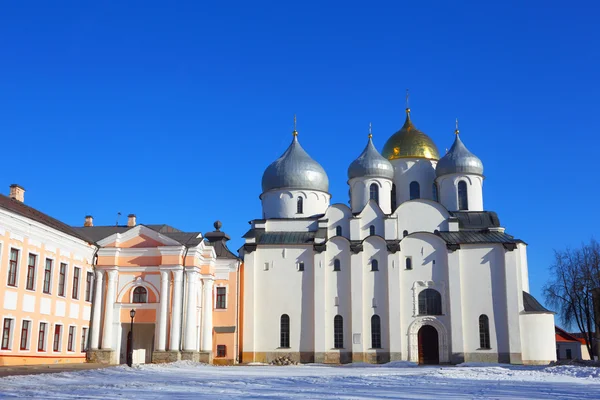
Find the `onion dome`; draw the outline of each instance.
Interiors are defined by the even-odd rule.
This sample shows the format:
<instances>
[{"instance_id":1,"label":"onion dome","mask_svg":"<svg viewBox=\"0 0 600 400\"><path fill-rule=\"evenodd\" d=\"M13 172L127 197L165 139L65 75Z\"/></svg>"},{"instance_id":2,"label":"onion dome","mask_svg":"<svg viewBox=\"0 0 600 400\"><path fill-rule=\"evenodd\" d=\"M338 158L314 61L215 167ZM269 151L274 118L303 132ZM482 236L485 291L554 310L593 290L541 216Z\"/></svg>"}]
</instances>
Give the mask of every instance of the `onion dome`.
<instances>
[{"instance_id":1,"label":"onion dome","mask_svg":"<svg viewBox=\"0 0 600 400\"><path fill-rule=\"evenodd\" d=\"M379 153L373 144L372 139L372 134L370 133L367 145L358 158L351 163L348 169L348 178L351 179L361 177L378 177L392 179L394 178L394 170L392 164L384 157Z\"/></svg>"},{"instance_id":2,"label":"onion dome","mask_svg":"<svg viewBox=\"0 0 600 400\"><path fill-rule=\"evenodd\" d=\"M385 144L383 148L382 155L386 158L390 160L405 158L421 158L435 160L439 160L439 152L433 140L427 135L414 127L410 117L410 109L406 108L406 119L404 124L401 129L391 136Z\"/></svg>"},{"instance_id":3,"label":"onion dome","mask_svg":"<svg viewBox=\"0 0 600 400\"><path fill-rule=\"evenodd\" d=\"M280 157L267 167L262 178L262 186L263 192L275 189L296 189L315 190L328 192L329 186L329 182L327 174L320 164L311 158L301 146L297 138L297 131L294 129L292 142L286 151Z\"/></svg>"},{"instance_id":4,"label":"onion dome","mask_svg":"<svg viewBox=\"0 0 600 400\"><path fill-rule=\"evenodd\" d=\"M458 126L455 132L456 135L454 143L446 155L439 160L436 167L436 176L440 176L448 174L458 173L469 174L483 175L483 165L480 159L468 150L459 137Z\"/></svg>"}]
</instances>

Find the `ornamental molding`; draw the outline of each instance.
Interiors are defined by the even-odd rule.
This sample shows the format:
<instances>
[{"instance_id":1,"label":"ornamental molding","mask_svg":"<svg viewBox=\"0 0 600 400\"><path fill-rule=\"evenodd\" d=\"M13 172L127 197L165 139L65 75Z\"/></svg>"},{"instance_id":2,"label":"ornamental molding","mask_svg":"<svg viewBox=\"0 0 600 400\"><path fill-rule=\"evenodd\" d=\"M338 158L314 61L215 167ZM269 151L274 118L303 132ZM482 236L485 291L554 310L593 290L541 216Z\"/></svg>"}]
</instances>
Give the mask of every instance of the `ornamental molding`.
<instances>
[{"instance_id":1,"label":"ornamental molding","mask_svg":"<svg viewBox=\"0 0 600 400\"><path fill-rule=\"evenodd\" d=\"M449 363L449 356L448 331L443 323L438 318L431 316L427 316L425 317L420 317L411 323L408 329L409 351L409 361L416 362L418 363L419 359L418 350L419 346L418 339L418 333L421 328L426 325L433 326L436 330L438 334L439 362L442 363Z\"/></svg>"},{"instance_id":2,"label":"ornamental molding","mask_svg":"<svg viewBox=\"0 0 600 400\"><path fill-rule=\"evenodd\" d=\"M437 291L440 293L442 306L442 316L447 314L446 288L445 282L435 282L430 280L428 281L415 281L412 286L411 290L413 291L413 317L419 317L418 306L418 297L420 293L424 290L429 288Z\"/></svg>"}]
</instances>

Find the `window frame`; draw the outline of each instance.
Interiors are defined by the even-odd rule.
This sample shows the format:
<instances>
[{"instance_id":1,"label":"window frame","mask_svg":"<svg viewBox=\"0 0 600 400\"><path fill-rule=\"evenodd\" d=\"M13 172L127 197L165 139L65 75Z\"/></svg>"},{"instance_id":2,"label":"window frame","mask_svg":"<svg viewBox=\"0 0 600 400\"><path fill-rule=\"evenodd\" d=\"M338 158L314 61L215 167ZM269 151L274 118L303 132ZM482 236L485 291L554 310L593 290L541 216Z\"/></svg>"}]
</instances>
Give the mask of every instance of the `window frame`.
<instances>
[{"instance_id":1,"label":"window frame","mask_svg":"<svg viewBox=\"0 0 600 400\"><path fill-rule=\"evenodd\" d=\"M79 267L74 267L73 274L72 299L79 300L80 294L79 285L80 287L80 282L81 268Z\"/></svg>"},{"instance_id":2,"label":"window frame","mask_svg":"<svg viewBox=\"0 0 600 400\"><path fill-rule=\"evenodd\" d=\"M489 317L485 314L481 314L479 317L479 331L480 345L479 349L486 350L491 350L491 342L489 324Z\"/></svg>"},{"instance_id":3,"label":"window frame","mask_svg":"<svg viewBox=\"0 0 600 400\"><path fill-rule=\"evenodd\" d=\"M376 272L379 271L378 260L376 259L372 259L370 263L371 269L372 272Z\"/></svg>"},{"instance_id":4,"label":"window frame","mask_svg":"<svg viewBox=\"0 0 600 400\"><path fill-rule=\"evenodd\" d=\"M13 332L15 318L5 317L3 320L2 342L0 344L0 350L12 350ZM8 326L6 325L8 321Z\"/></svg>"},{"instance_id":5,"label":"window frame","mask_svg":"<svg viewBox=\"0 0 600 400\"><path fill-rule=\"evenodd\" d=\"M52 278L53 266L54 260L51 258L46 258L45 260L44 273L43 279L42 292L45 294L51 294L52 292Z\"/></svg>"},{"instance_id":6,"label":"window frame","mask_svg":"<svg viewBox=\"0 0 600 400\"><path fill-rule=\"evenodd\" d=\"M396 200L397 194L397 188L395 184L392 184L392 187L390 195L391 197L391 211L392 213L396 210L397 206L397 198Z\"/></svg>"},{"instance_id":7,"label":"window frame","mask_svg":"<svg viewBox=\"0 0 600 400\"><path fill-rule=\"evenodd\" d=\"M48 323L43 321L40 321L38 329L37 351L40 352L46 352L47 346L47 339Z\"/></svg>"},{"instance_id":8,"label":"window frame","mask_svg":"<svg viewBox=\"0 0 600 400\"><path fill-rule=\"evenodd\" d=\"M375 313L371 318L371 349L382 349L381 332L381 318Z\"/></svg>"},{"instance_id":9,"label":"window frame","mask_svg":"<svg viewBox=\"0 0 600 400\"><path fill-rule=\"evenodd\" d=\"M63 325L61 324L55 324L54 326L53 339L53 352L57 353L62 351L62 347ZM58 338L57 336L58 333Z\"/></svg>"},{"instance_id":10,"label":"window frame","mask_svg":"<svg viewBox=\"0 0 600 400\"><path fill-rule=\"evenodd\" d=\"M439 191L438 186L436 182L434 182L432 186L432 195L433 201L438 202L439 202Z\"/></svg>"},{"instance_id":11,"label":"window frame","mask_svg":"<svg viewBox=\"0 0 600 400\"><path fill-rule=\"evenodd\" d=\"M298 196L297 199L297 207L296 214L303 214L303 198L300 196Z\"/></svg>"},{"instance_id":12,"label":"window frame","mask_svg":"<svg viewBox=\"0 0 600 400\"><path fill-rule=\"evenodd\" d=\"M131 303L136 304L143 304L148 303L148 291L146 287L139 285L135 287L134 287L132 292L132 296Z\"/></svg>"},{"instance_id":13,"label":"window frame","mask_svg":"<svg viewBox=\"0 0 600 400\"><path fill-rule=\"evenodd\" d=\"M297 269L299 272L303 272L305 270L305 266L304 261L299 261L297 264Z\"/></svg>"},{"instance_id":14,"label":"window frame","mask_svg":"<svg viewBox=\"0 0 600 400\"><path fill-rule=\"evenodd\" d=\"M412 261L412 257L407 256L406 258L405 256L405 270L413 270Z\"/></svg>"},{"instance_id":15,"label":"window frame","mask_svg":"<svg viewBox=\"0 0 600 400\"><path fill-rule=\"evenodd\" d=\"M369 228L369 236L375 236L376 234L376 230L374 225L370 225Z\"/></svg>"},{"instance_id":16,"label":"window frame","mask_svg":"<svg viewBox=\"0 0 600 400\"><path fill-rule=\"evenodd\" d=\"M464 180L460 180L457 184L457 200L458 210L461 211L468 211L469 207L468 203L468 189L467 182Z\"/></svg>"},{"instance_id":17,"label":"window frame","mask_svg":"<svg viewBox=\"0 0 600 400\"><path fill-rule=\"evenodd\" d=\"M217 345L216 348L216 358L225 358L227 355L227 346L225 345Z\"/></svg>"},{"instance_id":18,"label":"window frame","mask_svg":"<svg viewBox=\"0 0 600 400\"><path fill-rule=\"evenodd\" d=\"M90 271L86 271L86 281L85 296L84 300L87 302L91 302L92 300L92 291L94 276L93 272Z\"/></svg>"},{"instance_id":19,"label":"window frame","mask_svg":"<svg viewBox=\"0 0 600 400\"><path fill-rule=\"evenodd\" d=\"M58 282L57 295L60 297L66 297L67 282L68 270L68 263L60 262L59 265L59 273Z\"/></svg>"},{"instance_id":20,"label":"window frame","mask_svg":"<svg viewBox=\"0 0 600 400\"><path fill-rule=\"evenodd\" d=\"M343 229L341 225L337 225L335 229L336 229L336 236L343 236Z\"/></svg>"},{"instance_id":21,"label":"window frame","mask_svg":"<svg viewBox=\"0 0 600 400\"><path fill-rule=\"evenodd\" d=\"M23 319L22 321L21 330L21 335L19 345L19 350L22 351L28 351L30 350L30 346L31 332L32 321L27 319Z\"/></svg>"},{"instance_id":22,"label":"window frame","mask_svg":"<svg viewBox=\"0 0 600 400\"><path fill-rule=\"evenodd\" d=\"M335 259L334 260L334 264L333 271L336 272L340 272L341 270L341 261L337 258Z\"/></svg>"},{"instance_id":23,"label":"window frame","mask_svg":"<svg viewBox=\"0 0 600 400\"><path fill-rule=\"evenodd\" d=\"M87 351L87 347L88 331L88 327L82 327L81 330L82 331L81 336L81 340L80 349L82 353Z\"/></svg>"},{"instance_id":24,"label":"window frame","mask_svg":"<svg viewBox=\"0 0 600 400\"><path fill-rule=\"evenodd\" d=\"M417 181L411 181L409 185L409 200L414 200L419 199L421 198L420 187L420 183Z\"/></svg>"},{"instance_id":25,"label":"window frame","mask_svg":"<svg viewBox=\"0 0 600 400\"><path fill-rule=\"evenodd\" d=\"M225 286L217 286L215 292L215 309L223 310L227 309L227 287ZM222 293L219 292L222 291Z\"/></svg>"},{"instance_id":26,"label":"window frame","mask_svg":"<svg viewBox=\"0 0 600 400\"><path fill-rule=\"evenodd\" d=\"M29 252L28 255L28 261L27 265L26 276L25 289L29 291L36 291L36 265L37 267L38 254ZM33 264L31 263L33 258Z\"/></svg>"},{"instance_id":27,"label":"window frame","mask_svg":"<svg viewBox=\"0 0 600 400\"><path fill-rule=\"evenodd\" d=\"M440 292L432 288L427 288L418 293L418 315L421 316L427 315L434 316L439 316L443 315L442 297Z\"/></svg>"},{"instance_id":28,"label":"window frame","mask_svg":"<svg viewBox=\"0 0 600 400\"><path fill-rule=\"evenodd\" d=\"M77 327L73 325L69 325L68 334L67 348L67 352L74 352L75 346L76 328Z\"/></svg>"},{"instance_id":29,"label":"window frame","mask_svg":"<svg viewBox=\"0 0 600 400\"><path fill-rule=\"evenodd\" d=\"M343 317L339 314L334 317L334 349L343 349L344 342L343 333Z\"/></svg>"},{"instance_id":30,"label":"window frame","mask_svg":"<svg viewBox=\"0 0 600 400\"><path fill-rule=\"evenodd\" d=\"M290 319L288 314L282 314L280 318L280 344L279 348L290 348Z\"/></svg>"},{"instance_id":31,"label":"window frame","mask_svg":"<svg viewBox=\"0 0 600 400\"><path fill-rule=\"evenodd\" d=\"M369 200L374 200L379 206L379 186L375 183L371 183L369 187Z\"/></svg>"},{"instance_id":32,"label":"window frame","mask_svg":"<svg viewBox=\"0 0 600 400\"><path fill-rule=\"evenodd\" d=\"M18 274L20 258L21 250L17 248L11 247L9 254L9 264L7 282L7 286L14 287L18 287ZM13 254L16 254L16 259L13 260Z\"/></svg>"}]
</instances>

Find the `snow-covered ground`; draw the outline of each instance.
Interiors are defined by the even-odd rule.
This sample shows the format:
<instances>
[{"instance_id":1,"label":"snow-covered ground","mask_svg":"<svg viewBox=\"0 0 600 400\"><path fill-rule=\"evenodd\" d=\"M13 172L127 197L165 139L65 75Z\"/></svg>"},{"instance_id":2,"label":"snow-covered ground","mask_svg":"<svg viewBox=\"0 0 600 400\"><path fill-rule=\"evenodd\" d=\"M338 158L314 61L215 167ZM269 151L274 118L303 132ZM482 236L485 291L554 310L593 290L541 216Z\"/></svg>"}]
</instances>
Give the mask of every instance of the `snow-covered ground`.
<instances>
[{"instance_id":1,"label":"snow-covered ground","mask_svg":"<svg viewBox=\"0 0 600 400\"><path fill-rule=\"evenodd\" d=\"M455 367L417 367L408 363L392 363L383 365L353 364L337 367L318 365L216 367L185 362L163 365L145 365L132 368L121 366L103 369L24 376L13 376L0 379L0 398L21 397L51 399L159 399L204 398L211 399L234 398L277 399L284 398L307 399L541 399L600 399L600 369L589 367L564 366L550 367L526 367L502 365L467 364Z\"/></svg>"}]
</instances>

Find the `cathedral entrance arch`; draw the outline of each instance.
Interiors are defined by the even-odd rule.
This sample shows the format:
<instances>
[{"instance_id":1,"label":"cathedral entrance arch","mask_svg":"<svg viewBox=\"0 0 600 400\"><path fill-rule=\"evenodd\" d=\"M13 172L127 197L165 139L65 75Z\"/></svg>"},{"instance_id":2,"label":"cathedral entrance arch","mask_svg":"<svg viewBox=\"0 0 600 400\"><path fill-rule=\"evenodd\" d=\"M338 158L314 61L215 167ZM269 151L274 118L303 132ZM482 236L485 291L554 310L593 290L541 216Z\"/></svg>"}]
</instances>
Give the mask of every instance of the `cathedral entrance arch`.
<instances>
[{"instance_id":1,"label":"cathedral entrance arch","mask_svg":"<svg viewBox=\"0 0 600 400\"><path fill-rule=\"evenodd\" d=\"M408 329L409 361L417 363L445 363L449 363L449 349L447 329L443 323L435 317L421 317L414 320L410 325ZM437 339L437 347L433 342ZM434 351L437 353L434 359Z\"/></svg>"},{"instance_id":2,"label":"cathedral entrance arch","mask_svg":"<svg viewBox=\"0 0 600 400\"><path fill-rule=\"evenodd\" d=\"M439 364L439 347L437 330L432 325L423 325L418 332L418 354L419 364Z\"/></svg>"}]
</instances>

